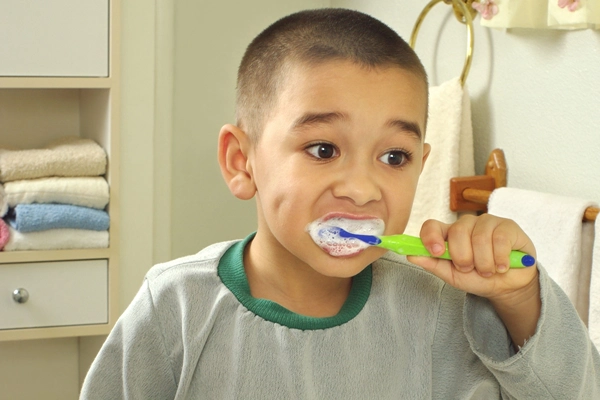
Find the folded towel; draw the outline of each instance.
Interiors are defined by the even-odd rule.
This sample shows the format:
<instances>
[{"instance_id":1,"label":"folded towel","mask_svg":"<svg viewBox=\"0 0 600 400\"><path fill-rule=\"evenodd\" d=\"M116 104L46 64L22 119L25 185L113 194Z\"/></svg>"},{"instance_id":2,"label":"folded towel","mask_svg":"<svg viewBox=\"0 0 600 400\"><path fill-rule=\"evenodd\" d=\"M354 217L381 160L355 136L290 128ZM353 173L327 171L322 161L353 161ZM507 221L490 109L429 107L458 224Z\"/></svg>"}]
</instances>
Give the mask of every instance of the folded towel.
<instances>
[{"instance_id":1,"label":"folded towel","mask_svg":"<svg viewBox=\"0 0 600 400\"><path fill-rule=\"evenodd\" d=\"M4 251L39 250L73 249L94 248L107 248L109 244L109 235L108 231L100 231L69 229L58 229L36 232L22 233L14 229L9 226L10 238L4 247Z\"/></svg>"},{"instance_id":2,"label":"folded towel","mask_svg":"<svg viewBox=\"0 0 600 400\"><path fill-rule=\"evenodd\" d=\"M419 180L411 214L405 233L415 235L419 234L423 222L431 218L440 220L447 223L455 222L457 214L449 209L450 195L450 178L474 175L473 140L470 101L467 89L461 85L459 78L455 78L437 87L430 88L429 101L429 113L425 141L431 144L432 149Z\"/></svg>"},{"instance_id":3,"label":"folded towel","mask_svg":"<svg viewBox=\"0 0 600 400\"><path fill-rule=\"evenodd\" d=\"M10 207L14 207L18 204L45 203L54 203L69 204L100 209L104 209L109 200L109 187L107 181L102 177L52 177L44 178L23 180L8 182L4 184L4 194L0 188L0 216L5 215L1 213L3 205Z\"/></svg>"},{"instance_id":4,"label":"folded towel","mask_svg":"<svg viewBox=\"0 0 600 400\"><path fill-rule=\"evenodd\" d=\"M11 227L22 233L33 232L55 229L78 229L102 231L109 229L109 217L107 212L93 208L62 204L18 204L15 208L10 210L5 219Z\"/></svg>"},{"instance_id":5,"label":"folded towel","mask_svg":"<svg viewBox=\"0 0 600 400\"><path fill-rule=\"evenodd\" d=\"M502 217L509 218L517 222L532 240L537 250L537 259L545 268L551 276L565 292L576 308L582 320L587 323L589 298L585 298L589 292L591 267L591 248L586 248L585 243L591 243L588 237L592 233L589 229L585 229L582 220L585 209L596 203L586 200L513 188L500 188L493 191L488 202L488 213Z\"/></svg>"},{"instance_id":6,"label":"folded towel","mask_svg":"<svg viewBox=\"0 0 600 400\"><path fill-rule=\"evenodd\" d=\"M2 250L8 241L10 236L9 229L4 220L0 219L0 250Z\"/></svg>"},{"instance_id":7,"label":"folded towel","mask_svg":"<svg viewBox=\"0 0 600 400\"><path fill-rule=\"evenodd\" d=\"M93 140L74 137L66 137L48 145L46 148L40 149L16 150L0 149L0 182L5 182L23 179L32 179L53 176L98 176L105 173L107 164L105 151Z\"/></svg>"},{"instance_id":8,"label":"folded towel","mask_svg":"<svg viewBox=\"0 0 600 400\"><path fill-rule=\"evenodd\" d=\"M593 248L592 268L590 290L589 304L590 304L588 325L590 336L596 347L600 350L600 217L597 217L595 223L595 236Z\"/></svg>"},{"instance_id":9,"label":"folded towel","mask_svg":"<svg viewBox=\"0 0 600 400\"><path fill-rule=\"evenodd\" d=\"M5 190L2 184L0 184L0 218L1 218L7 213L8 209L8 203L6 197Z\"/></svg>"}]
</instances>

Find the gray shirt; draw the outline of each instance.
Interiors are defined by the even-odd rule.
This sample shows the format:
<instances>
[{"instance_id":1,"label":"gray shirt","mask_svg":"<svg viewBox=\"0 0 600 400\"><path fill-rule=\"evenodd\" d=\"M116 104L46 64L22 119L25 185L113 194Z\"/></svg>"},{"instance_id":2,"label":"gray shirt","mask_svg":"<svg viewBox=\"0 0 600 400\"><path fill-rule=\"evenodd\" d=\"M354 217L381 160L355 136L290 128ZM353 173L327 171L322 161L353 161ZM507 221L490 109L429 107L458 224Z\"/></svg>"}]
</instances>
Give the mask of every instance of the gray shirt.
<instances>
[{"instance_id":1,"label":"gray shirt","mask_svg":"<svg viewBox=\"0 0 600 400\"><path fill-rule=\"evenodd\" d=\"M487 300L458 291L400 256L389 253L354 277L351 293L339 314L329 318L315 318L298 315L270 301L251 297L243 266L243 250L251 235L243 241L214 244L195 255L155 266L149 271L139 292L118 321L91 367L82 390L81 399L446 399L600 399L600 358L575 310L566 296L540 266L542 312L535 335L515 354L505 327Z\"/></svg>"}]
</instances>

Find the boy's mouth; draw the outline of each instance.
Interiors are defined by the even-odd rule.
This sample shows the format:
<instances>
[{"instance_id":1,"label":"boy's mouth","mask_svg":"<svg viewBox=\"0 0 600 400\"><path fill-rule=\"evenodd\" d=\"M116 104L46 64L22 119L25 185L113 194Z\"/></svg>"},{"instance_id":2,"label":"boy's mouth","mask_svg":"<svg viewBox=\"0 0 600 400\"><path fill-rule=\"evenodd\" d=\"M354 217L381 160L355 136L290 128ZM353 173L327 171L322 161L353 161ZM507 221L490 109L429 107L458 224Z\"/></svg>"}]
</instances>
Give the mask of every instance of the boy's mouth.
<instances>
[{"instance_id":1,"label":"boy's mouth","mask_svg":"<svg viewBox=\"0 0 600 400\"><path fill-rule=\"evenodd\" d=\"M333 233L336 230L326 228L337 227L356 234L380 236L384 233L385 223L380 218L359 218L335 216L326 216L310 223L306 228L314 242L326 252L331 255L336 257L351 256L357 254L365 249L369 247L369 245L355 238L345 238Z\"/></svg>"}]
</instances>

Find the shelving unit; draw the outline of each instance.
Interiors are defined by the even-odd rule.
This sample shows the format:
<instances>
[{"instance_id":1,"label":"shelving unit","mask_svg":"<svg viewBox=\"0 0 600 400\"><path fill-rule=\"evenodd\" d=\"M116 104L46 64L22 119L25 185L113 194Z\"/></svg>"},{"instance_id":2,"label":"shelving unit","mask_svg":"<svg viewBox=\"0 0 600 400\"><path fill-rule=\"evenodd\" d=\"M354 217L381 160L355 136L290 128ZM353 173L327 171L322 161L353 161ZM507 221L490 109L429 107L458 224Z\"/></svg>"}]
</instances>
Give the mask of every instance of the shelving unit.
<instances>
[{"instance_id":1,"label":"shelving unit","mask_svg":"<svg viewBox=\"0 0 600 400\"><path fill-rule=\"evenodd\" d=\"M110 218L110 248L43 251L22 251L0 252L0 314L5 321L0 326L0 341L100 335L107 334L115 323L118 315L119 197L119 125L120 91L119 63L120 7L119 0L98 0L83 2L76 0L53 0L43 3L42 8L51 4L57 15L56 20L78 18L72 13L83 13L82 20L95 22L95 31L105 34L106 46L98 45L98 51L108 53L90 57L94 51L86 43L102 43L103 37L89 39L89 32L82 32L80 40L82 54L70 54L74 61L86 56L85 62L64 63L59 67L51 65L48 76L34 76L27 72L21 75L17 72L4 73L0 72L0 92L0 147L41 148L51 141L69 135L93 139L105 149L108 159L107 179L110 190L108 210ZM27 303L17 303L11 296L12 290L28 285L38 289L30 291ZM90 63L87 58L107 61L105 65L92 66L91 70L106 70L105 76L91 76L87 71ZM0 0L4 10L23 7L13 0ZM56 28L63 36L57 36L57 40L64 37L65 26ZM43 15L45 23L53 20L53 15ZM5 40L19 40L16 32ZM33 33L27 32L28 44ZM53 33L41 30L45 36ZM25 29L16 24L14 29ZM92 314L87 313L88 308L94 310Z\"/></svg>"}]
</instances>

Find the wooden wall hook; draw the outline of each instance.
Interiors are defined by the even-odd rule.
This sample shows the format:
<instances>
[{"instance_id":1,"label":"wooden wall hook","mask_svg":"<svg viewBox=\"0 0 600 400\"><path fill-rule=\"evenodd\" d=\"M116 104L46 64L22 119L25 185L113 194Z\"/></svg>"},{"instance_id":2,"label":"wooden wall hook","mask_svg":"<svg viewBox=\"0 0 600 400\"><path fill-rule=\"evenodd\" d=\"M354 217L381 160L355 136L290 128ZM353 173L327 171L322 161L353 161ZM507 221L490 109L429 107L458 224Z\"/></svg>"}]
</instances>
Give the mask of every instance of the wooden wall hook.
<instances>
[{"instance_id":1,"label":"wooden wall hook","mask_svg":"<svg viewBox=\"0 0 600 400\"><path fill-rule=\"evenodd\" d=\"M493 149L486 164L485 175L465 177L456 177L451 179L450 184L450 209L453 211L487 211L487 201L490 192L499 187L505 187L507 184L507 167L504 152L500 149ZM469 197L469 201L464 197Z\"/></svg>"}]
</instances>

